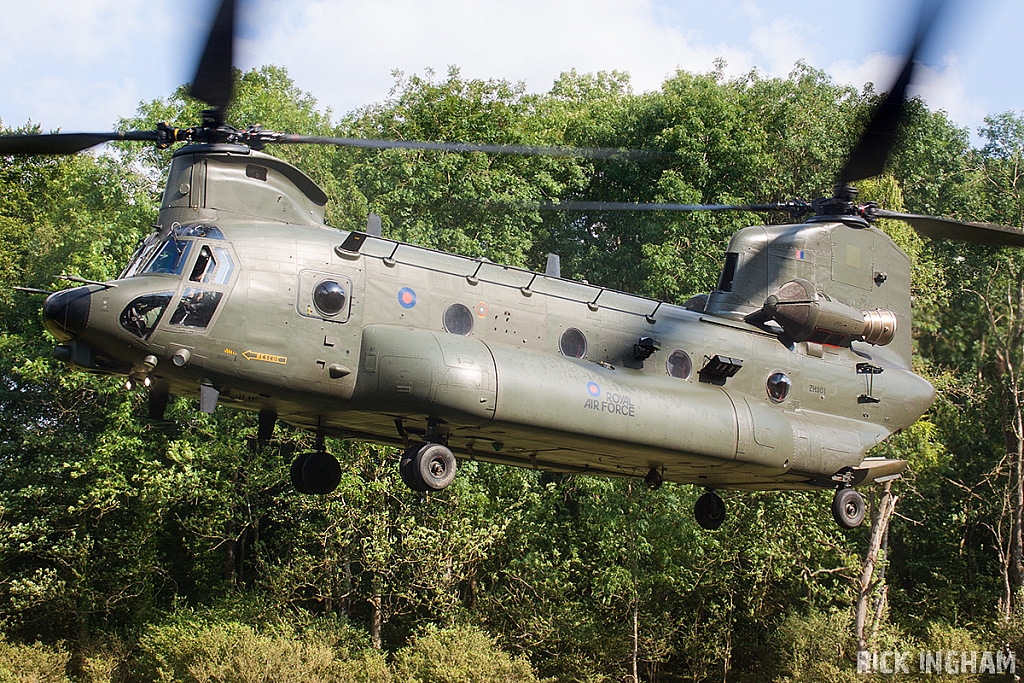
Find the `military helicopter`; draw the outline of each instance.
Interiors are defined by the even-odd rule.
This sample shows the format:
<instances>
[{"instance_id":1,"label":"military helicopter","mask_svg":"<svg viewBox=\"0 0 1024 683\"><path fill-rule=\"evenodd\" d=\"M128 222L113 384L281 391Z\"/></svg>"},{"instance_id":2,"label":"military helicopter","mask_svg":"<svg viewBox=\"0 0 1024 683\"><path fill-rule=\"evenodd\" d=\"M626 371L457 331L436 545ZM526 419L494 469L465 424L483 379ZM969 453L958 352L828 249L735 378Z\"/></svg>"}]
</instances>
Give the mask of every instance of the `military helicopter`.
<instances>
[{"instance_id":1,"label":"military helicopter","mask_svg":"<svg viewBox=\"0 0 1024 683\"><path fill-rule=\"evenodd\" d=\"M290 479L302 494L329 494L339 485L340 463L323 447L326 434L402 447L401 478L414 491L438 491L453 482L458 457L549 471L641 478L652 488L667 480L706 488L693 510L699 526L716 530L726 518L725 504L715 490L832 489L834 518L844 529L859 526L865 515L864 499L853 487L900 477L907 461L864 456L869 449L918 419L934 401L934 387L911 370L910 262L906 254L871 222L878 218L900 218L928 237L1024 247L1024 233L1014 228L893 212L857 202L852 182L879 174L894 144L915 59L938 10L924 11L902 72L851 153L832 196L808 202L738 205L621 204L574 202L545 207L560 210L786 211L804 222L743 228L730 241L716 290L679 306L560 277L556 255L543 274L382 238L379 219L371 214L365 231L343 232L324 224L325 193L296 167L260 151L266 144L313 144L519 154L622 154L620 150L590 150L312 137L228 126L223 116L231 101L235 2L221 0L190 95L211 105L198 127L130 132L0 136L0 154L68 154L112 140L147 140L162 147L185 142L173 155L155 231L141 244L117 280L102 283L67 277L82 285L49 294L42 309L45 325L58 341L53 357L79 370L124 377L126 386L148 389L150 418L162 419L170 394L198 398L200 411L213 412L219 405L259 412L259 439L271 439L277 420L316 432L317 450L294 458Z\"/></svg>"}]
</instances>

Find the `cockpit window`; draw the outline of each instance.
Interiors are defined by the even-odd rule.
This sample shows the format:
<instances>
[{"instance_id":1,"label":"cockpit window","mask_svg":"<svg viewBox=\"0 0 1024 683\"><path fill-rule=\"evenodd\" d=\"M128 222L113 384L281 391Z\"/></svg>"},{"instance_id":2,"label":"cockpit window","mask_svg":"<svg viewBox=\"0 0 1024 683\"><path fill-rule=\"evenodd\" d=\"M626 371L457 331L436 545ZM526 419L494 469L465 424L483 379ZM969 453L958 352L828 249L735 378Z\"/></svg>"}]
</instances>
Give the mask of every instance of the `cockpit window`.
<instances>
[{"instance_id":1,"label":"cockpit window","mask_svg":"<svg viewBox=\"0 0 1024 683\"><path fill-rule=\"evenodd\" d=\"M132 277L138 274L141 269L149 260L158 247L157 243L143 243L136 251L128 265L120 276L120 279Z\"/></svg>"},{"instance_id":2,"label":"cockpit window","mask_svg":"<svg viewBox=\"0 0 1024 683\"><path fill-rule=\"evenodd\" d=\"M725 262L718 285L718 290L724 292L731 292L738 262L738 258L739 254L735 252L727 252Z\"/></svg>"},{"instance_id":3,"label":"cockpit window","mask_svg":"<svg viewBox=\"0 0 1024 683\"><path fill-rule=\"evenodd\" d=\"M208 284L216 284L220 285L227 284L233 271L233 262L227 250L222 247L211 247L203 244L190 276L190 281Z\"/></svg>"},{"instance_id":4,"label":"cockpit window","mask_svg":"<svg viewBox=\"0 0 1024 683\"><path fill-rule=\"evenodd\" d=\"M146 268L144 272L149 273L180 275L187 260L192 243L191 241L177 240L169 240L164 242L159 252Z\"/></svg>"},{"instance_id":5,"label":"cockpit window","mask_svg":"<svg viewBox=\"0 0 1024 683\"><path fill-rule=\"evenodd\" d=\"M153 233L138 247L118 279L130 278L145 273L180 275L189 256L192 240L186 238L203 238L209 240L225 240L222 232L217 226L202 224L182 225L175 223L163 241L159 237L159 233ZM205 247L198 260L203 264L201 269L198 262L195 268L200 268L198 275L210 279L198 279L191 277L193 281L216 284L227 284L234 267L226 247ZM193 276L197 275L194 267Z\"/></svg>"},{"instance_id":6,"label":"cockpit window","mask_svg":"<svg viewBox=\"0 0 1024 683\"><path fill-rule=\"evenodd\" d=\"M222 292L189 287L185 289L183 295L168 324L200 329L206 328L209 324L224 293Z\"/></svg>"},{"instance_id":7,"label":"cockpit window","mask_svg":"<svg viewBox=\"0 0 1024 683\"><path fill-rule=\"evenodd\" d=\"M169 291L144 295L136 298L127 305L120 315L120 323L123 328L132 334L144 339L148 337L156 325L161 315L171 300L173 293Z\"/></svg>"}]
</instances>

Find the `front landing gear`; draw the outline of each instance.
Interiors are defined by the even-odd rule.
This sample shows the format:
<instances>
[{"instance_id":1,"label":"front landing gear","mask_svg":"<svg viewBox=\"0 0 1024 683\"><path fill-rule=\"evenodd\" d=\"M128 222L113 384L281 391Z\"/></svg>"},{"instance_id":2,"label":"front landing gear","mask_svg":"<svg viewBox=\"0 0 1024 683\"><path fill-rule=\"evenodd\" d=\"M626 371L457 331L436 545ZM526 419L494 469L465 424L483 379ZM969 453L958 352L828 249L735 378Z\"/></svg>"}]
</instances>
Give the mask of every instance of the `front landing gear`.
<instances>
[{"instance_id":1,"label":"front landing gear","mask_svg":"<svg viewBox=\"0 0 1024 683\"><path fill-rule=\"evenodd\" d=\"M851 488L841 488L836 491L832 504L832 513L839 526L846 529L852 529L861 525L865 516L865 502L860 493Z\"/></svg>"},{"instance_id":2,"label":"front landing gear","mask_svg":"<svg viewBox=\"0 0 1024 683\"><path fill-rule=\"evenodd\" d=\"M450 485L456 475L456 460L451 450L445 445L438 443L428 443L410 446L403 454L400 464L400 473L403 481L410 489L420 492L441 490Z\"/></svg>"},{"instance_id":3,"label":"front landing gear","mask_svg":"<svg viewBox=\"0 0 1024 683\"><path fill-rule=\"evenodd\" d=\"M712 491L708 491L697 500L694 507L694 514L698 525L707 530L715 530L719 528L725 520L726 514L726 509L725 504L721 497L716 493Z\"/></svg>"},{"instance_id":4,"label":"front landing gear","mask_svg":"<svg viewBox=\"0 0 1024 683\"><path fill-rule=\"evenodd\" d=\"M300 493L309 494L328 494L334 491L340 483L341 472L339 463L335 457L326 451L321 450L316 452L299 454L292 463L290 472L292 483Z\"/></svg>"},{"instance_id":5,"label":"front landing gear","mask_svg":"<svg viewBox=\"0 0 1024 683\"><path fill-rule=\"evenodd\" d=\"M657 468L652 467L644 478L644 483L646 487L652 490L656 490L660 488L663 482L663 475Z\"/></svg>"}]
</instances>

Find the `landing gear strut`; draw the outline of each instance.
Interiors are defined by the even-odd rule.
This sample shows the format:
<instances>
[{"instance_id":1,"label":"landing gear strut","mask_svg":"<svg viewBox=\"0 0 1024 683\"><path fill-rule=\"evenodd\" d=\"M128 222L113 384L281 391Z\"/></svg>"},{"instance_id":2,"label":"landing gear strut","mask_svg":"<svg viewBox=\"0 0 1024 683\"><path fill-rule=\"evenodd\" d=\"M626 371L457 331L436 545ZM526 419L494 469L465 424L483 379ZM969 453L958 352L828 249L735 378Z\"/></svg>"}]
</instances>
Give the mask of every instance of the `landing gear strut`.
<instances>
[{"instance_id":1,"label":"landing gear strut","mask_svg":"<svg viewBox=\"0 0 1024 683\"><path fill-rule=\"evenodd\" d=\"M726 514L726 509L725 504L721 497L716 493L712 491L708 491L697 500L694 507L694 514L698 525L707 530L715 530L719 528L725 520Z\"/></svg>"},{"instance_id":2,"label":"landing gear strut","mask_svg":"<svg viewBox=\"0 0 1024 683\"><path fill-rule=\"evenodd\" d=\"M860 493L851 488L841 488L836 491L832 504L832 513L839 526L846 529L852 529L861 525L865 516L865 502Z\"/></svg>"},{"instance_id":3,"label":"landing gear strut","mask_svg":"<svg viewBox=\"0 0 1024 683\"><path fill-rule=\"evenodd\" d=\"M644 478L644 483L650 490L656 490L660 488L663 482L663 477L660 471L656 468L652 467Z\"/></svg>"},{"instance_id":4,"label":"landing gear strut","mask_svg":"<svg viewBox=\"0 0 1024 683\"><path fill-rule=\"evenodd\" d=\"M258 424L257 439L260 444L265 444L272 439L277 419L277 413L272 409L266 408L259 411L258 416Z\"/></svg>"},{"instance_id":5,"label":"landing gear strut","mask_svg":"<svg viewBox=\"0 0 1024 683\"><path fill-rule=\"evenodd\" d=\"M400 473L403 481L410 489L420 492L442 490L452 482L456 473L456 460L451 450L445 445L438 443L414 444L404 451L400 464Z\"/></svg>"}]
</instances>

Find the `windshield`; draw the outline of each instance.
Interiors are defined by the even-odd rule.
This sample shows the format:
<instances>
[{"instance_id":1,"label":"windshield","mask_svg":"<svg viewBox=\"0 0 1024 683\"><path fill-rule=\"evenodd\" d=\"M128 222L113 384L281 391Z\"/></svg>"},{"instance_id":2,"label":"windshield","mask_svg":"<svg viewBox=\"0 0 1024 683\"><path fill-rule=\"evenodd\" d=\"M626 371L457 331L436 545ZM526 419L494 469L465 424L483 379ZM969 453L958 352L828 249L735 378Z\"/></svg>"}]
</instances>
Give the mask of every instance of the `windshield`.
<instances>
[{"instance_id":1,"label":"windshield","mask_svg":"<svg viewBox=\"0 0 1024 683\"><path fill-rule=\"evenodd\" d=\"M192 242L178 239L173 239L164 242L156 256L145 269L145 273L180 275L188 257Z\"/></svg>"},{"instance_id":2,"label":"windshield","mask_svg":"<svg viewBox=\"0 0 1024 683\"><path fill-rule=\"evenodd\" d=\"M136 251L126 267L119 277L121 279L132 277L138 274L139 271L148 261L159 245L155 243L146 244L144 242Z\"/></svg>"},{"instance_id":3,"label":"windshield","mask_svg":"<svg viewBox=\"0 0 1024 683\"><path fill-rule=\"evenodd\" d=\"M147 273L180 275L189 255L192 241L181 238L204 238L208 240L225 240L224 235L218 227L205 224L192 224L184 225L174 224L163 241L159 240L159 232L152 234L140 244L119 276L119 280ZM230 276L233 266L225 248L215 247L204 247L205 256L212 257L203 282L213 281L217 284L223 284Z\"/></svg>"}]
</instances>

